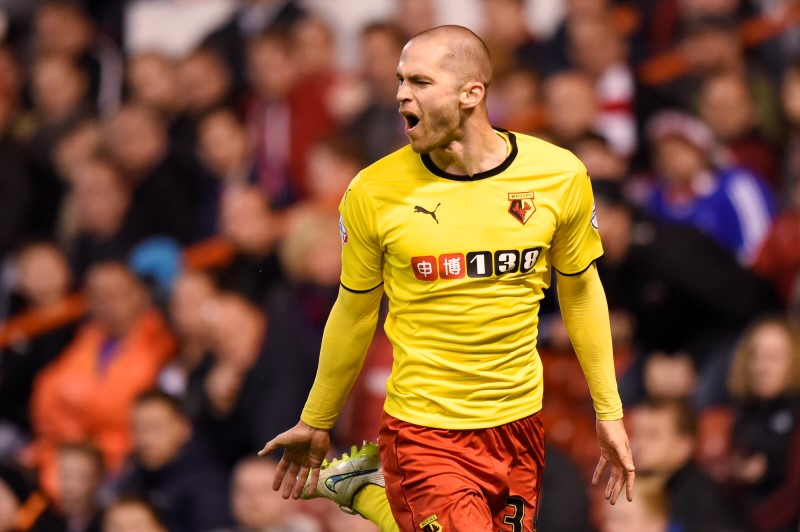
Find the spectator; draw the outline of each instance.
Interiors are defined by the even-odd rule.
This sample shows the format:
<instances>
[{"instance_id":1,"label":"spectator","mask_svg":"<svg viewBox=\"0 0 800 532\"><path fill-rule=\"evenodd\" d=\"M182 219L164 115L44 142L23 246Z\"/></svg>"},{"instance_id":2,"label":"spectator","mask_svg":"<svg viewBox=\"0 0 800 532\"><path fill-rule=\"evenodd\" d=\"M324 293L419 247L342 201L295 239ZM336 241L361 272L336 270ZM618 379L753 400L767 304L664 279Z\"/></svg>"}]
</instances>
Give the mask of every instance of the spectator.
<instances>
[{"instance_id":1,"label":"spectator","mask_svg":"<svg viewBox=\"0 0 800 532\"><path fill-rule=\"evenodd\" d=\"M34 102L38 114L43 123L57 124L85 109L88 84L86 73L68 56L61 54L54 53L39 56L31 67L31 97Z\"/></svg>"},{"instance_id":2,"label":"spectator","mask_svg":"<svg viewBox=\"0 0 800 532\"><path fill-rule=\"evenodd\" d=\"M56 171L60 180L67 185L67 193L62 199L57 211L55 231L55 238L61 243L70 242L75 238L78 231L77 225L79 216L74 203L74 195L70 193L74 188L73 178L80 165L98 155L102 146L101 129L100 123L95 117L88 115L81 115L65 124L54 146L53 159Z\"/></svg>"},{"instance_id":3,"label":"spectator","mask_svg":"<svg viewBox=\"0 0 800 532\"><path fill-rule=\"evenodd\" d=\"M200 121L198 127L198 143L202 160L206 167L221 183L221 190L237 186L243 186L255 182L255 173L250 152L248 148L250 144L245 125L241 117L231 108L220 108L206 114Z\"/></svg>"},{"instance_id":4,"label":"spectator","mask_svg":"<svg viewBox=\"0 0 800 532\"><path fill-rule=\"evenodd\" d=\"M338 206L351 180L359 171L363 164L362 150L355 139L340 135L321 140L310 149L308 156L308 176L309 194L307 199L297 204L293 210L313 210L338 216ZM292 216L291 211L288 217L291 221Z\"/></svg>"},{"instance_id":5,"label":"spectator","mask_svg":"<svg viewBox=\"0 0 800 532\"><path fill-rule=\"evenodd\" d=\"M766 179L774 192L780 189L778 170L778 155L774 147L758 128L756 110L745 78L736 74L722 74L708 77L702 84L699 95L699 115L708 125L715 137L725 151L730 164L739 165Z\"/></svg>"},{"instance_id":6,"label":"spectator","mask_svg":"<svg viewBox=\"0 0 800 532\"><path fill-rule=\"evenodd\" d=\"M254 453L261 448L264 439L278 431L290 427L301 409L314 376L319 345L319 340L309 335L294 311L277 292L268 304L266 313L239 296L229 293L217 296L212 327L214 338L213 360L200 371L202 407L195 422L199 436L208 442L216 457L227 467L231 467L244 456Z\"/></svg>"},{"instance_id":7,"label":"spectator","mask_svg":"<svg viewBox=\"0 0 800 532\"><path fill-rule=\"evenodd\" d=\"M612 182L595 182L594 190L599 227L605 253L597 264L609 303L615 345L622 346L632 331L635 359L619 386L624 403L634 403L643 397L644 362L648 354L658 350L667 353L688 352L699 375L698 384L693 394L695 404L707 406L725 400L727 395L724 377L731 347L740 332L755 315L776 308L775 298L767 283L736 263L733 257L700 232L690 227L661 223L636 212ZM730 298L731 286L737 287L737 298Z\"/></svg>"},{"instance_id":8,"label":"spectator","mask_svg":"<svg viewBox=\"0 0 800 532\"><path fill-rule=\"evenodd\" d=\"M289 96L296 84L299 73L297 67L292 60L289 40L281 34L272 33L254 39L247 45L248 75L255 97L248 107L247 118L253 141L259 183L274 207L284 207L295 201L302 193L296 174L298 167L292 168L292 144L293 130L297 129L292 120Z\"/></svg>"},{"instance_id":9,"label":"spectator","mask_svg":"<svg viewBox=\"0 0 800 532\"><path fill-rule=\"evenodd\" d=\"M579 139L585 135L594 131L597 125L599 105L592 80L580 70L560 72L545 79L543 85L543 109L546 127L542 134L552 142L563 147L570 147Z\"/></svg>"},{"instance_id":10,"label":"spectator","mask_svg":"<svg viewBox=\"0 0 800 532\"><path fill-rule=\"evenodd\" d=\"M206 37L203 46L212 49L222 57L225 64L230 65L233 74L235 90L238 93L243 92L247 83L246 66L246 53L247 41L263 33L272 31L285 32L306 15L306 11L296 0L238 0L238 8L228 20L216 30Z\"/></svg>"},{"instance_id":11,"label":"spectator","mask_svg":"<svg viewBox=\"0 0 800 532\"><path fill-rule=\"evenodd\" d=\"M648 353L644 366L644 389L647 396L656 400L690 400L697 387L697 372L694 361L689 353L682 351L678 351L674 353L656 352Z\"/></svg>"},{"instance_id":12,"label":"spectator","mask_svg":"<svg viewBox=\"0 0 800 532\"><path fill-rule=\"evenodd\" d=\"M248 72L254 96L249 106L247 115L254 143L259 182L275 208L285 207L306 195L306 155L310 147L318 140L333 132L335 124L326 101L326 86L304 79L294 56L290 39L278 33L269 33L252 40L248 47Z\"/></svg>"},{"instance_id":13,"label":"spectator","mask_svg":"<svg viewBox=\"0 0 800 532\"><path fill-rule=\"evenodd\" d=\"M436 14L436 6L434 0L398 0L390 17L389 24L399 29L404 42L413 36L425 30L433 27L437 25Z\"/></svg>"},{"instance_id":14,"label":"spectator","mask_svg":"<svg viewBox=\"0 0 800 532\"><path fill-rule=\"evenodd\" d=\"M732 166L715 166L713 158L714 140L710 131L704 123L684 113L673 111L663 111L652 119L648 126L648 137L653 146L654 164L658 182L648 204L649 211L660 220L692 226L702 231L735 256L742 265L749 265L767 233L775 208L771 192L761 180L746 169Z\"/></svg>"},{"instance_id":15,"label":"spectator","mask_svg":"<svg viewBox=\"0 0 800 532\"><path fill-rule=\"evenodd\" d=\"M657 482L647 478L639 478L637 484L637 493L633 501L623 500L614 505L603 507L603 514L601 518L600 532L621 532L625 531L648 532L669 532L673 530L685 530L674 526L670 526L666 505L662 488Z\"/></svg>"},{"instance_id":16,"label":"spectator","mask_svg":"<svg viewBox=\"0 0 800 532\"><path fill-rule=\"evenodd\" d=\"M702 472L693 459L696 442L696 419L693 411L684 402L648 402L635 407L631 417L631 447L637 462L637 473L644 478L652 478L659 482L665 496L669 523L677 529L689 532L723 532L743 529L735 507L718 486Z\"/></svg>"},{"instance_id":17,"label":"spectator","mask_svg":"<svg viewBox=\"0 0 800 532\"><path fill-rule=\"evenodd\" d=\"M203 443L194 437L191 422L176 399L162 391L155 389L140 394L135 401L132 411L133 454L120 480L119 491L125 495L142 497L150 502L157 510L170 532L201 532L215 530L230 523L227 507L228 489L225 471L214 461Z\"/></svg>"},{"instance_id":18,"label":"spectator","mask_svg":"<svg viewBox=\"0 0 800 532\"><path fill-rule=\"evenodd\" d=\"M546 502L539 509L536 521L537 528L551 532L582 532L590 529L590 502L586 482L575 465L567 455L559 449L551 445L545 445L545 457L547 464L542 481L542 496ZM626 504L626 501L618 501L617 505Z\"/></svg>"},{"instance_id":19,"label":"spectator","mask_svg":"<svg viewBox=\"0 0 800 532\"><path fill-rule=\"evenodd\" d=\"M644 9L647 20L643 24L652 53L657 54L663 52L680 43L680 38L698 24L708 20L717 20L728 21L731 26L746 15L751 4L745 2L733 1L717 2L697 1L677 2L673 0L657 0Z\"/></svg>"},{"instance_id":20,"label":"spectator","mask_svg":"<svg viewBox=\"0 0 800 532\"><path fill-rule=\"evenodd\" d=\"M60 446L58 452L60 497L58 502L61 514L67 523L67 532L100 532L102 511L99 493L105 478L105 469L102 455L98 449L89 443L73 443Z\"/></svg>"},{"instance_id":21,"label":"spectator","mask_svg":"<svg viewBox=\"0 0 800 532\"><path fill-rule=\"evenodd\" d=\"M4 42L0 47L0 92L16 101L21 95L26 76L23 69L14 53L14 49L10 43Z\"/></svg>"},{"instance_id":22,"label":"spectator","mask_svg":"<svg viewBox=\"0 0 800 532\"><path fill-rule=\"evenodd\" d=\"M800 180L800 60L799 58L785 68L781 83L781 104L787 127L785 138L781 173L782 179L782 191L793 189L794 185Z\"/></svg>"},{"instance_id":23,"label":"spectator","mask_svg":"<svg viewBox=\"0 0 800 532\"><path fill-rule=\"evenodd\" d=\"M218 53L209 47L199 47L180 60L177 73L180 93L184 101L185 109L189 116L195 119L219 107L232 106L237 109L239 104L233 90L233 83L232 74L229 67Z\"/></svg>"},{"instance_id":24,"label":"spectator","mask_svg":"<svg viewBox=\"0 0 800 532\"><path fill-rule=\"evenodd\" d=\"M548 49L536 40L527 25L526 2L522 0L482 0L480 3L482 19L482 26L481 34L489 49L493 65L494 75L500 78L519 67L546 75L553 71L553 59Z\"/></svg>"},{"instance_id":25,"label":"spectator","mask_svg":"<svg viewBox=\"0 0 800 532\"><path fill-rule=\"evenodd\" d=\"M397 91L396 64L406 39L401 29L388 23L374 23L364 27L360 36L360 73L369 90L369 98L364 109L346 128L347 133L358 141L364 152L365 162L374 162L402 146L406 141L402 119L397 111L396 95Z\"/></svg>"},{"instance_id":26,"label":"spectator","mask_svg":"<svg viewBox=\"0 0 800 532\"><path fill-rule=\"evenodd\" d=\"M293 56L298 63L300 78L308 81L318 77L326 78L334 74L334 67L336 63L336 53L334 36L332 29L328 23L318 16L310 14L303 17L293 24L289 32Z\"/></svg>"},{"instance_id":27,"label":"spectator","mask_svg":"<svg viewBox=\"0 0 800 532\"><path fill-rule=\"evenodd\" d=\"M766 39L759 43L755 43L754 50L748 53L757 58L758 62L770 75L774 81L779 81L785 70L792 62L797 60L797 45L800 40L800 27L796 24L790 24L782 27L783 31L777 32L773 35L768 35ZM757 14L768 20L783 20L796 14L793 4L781 2L774 4L767 2L753 2L752 7Z\"/></svg>"},{"instance_id":28,"label":"spectator","mask_svg":"<svg viewBox=\"0 0 800 532\"><path fill-rule=\"evenodd\" d=\"M183 112L183 96L180 89L177 64L162 54L155 52L146 52L133 55L128 59L126 76L130 102L144 106L155 112L169 124Z\"/></svg>"},{"instance_id":29,"label":"spectator","mask_svg":"<svg viewBox=\"0 0 800 532\"><path fill-rule=\"evenodd\" d=\"M28 410L34 380L39 371L57 357L72 339L75 333L76 325L74 319L34 337L20 330L15 333L15 341L0 351L0 428L1 437L0 456L9 456L31 438ZM31 312L42 318L55 315L70 305L67 300L72 286L72 276L63 252L50 241L32 241L18 249L14 258L17 279L15 293L19 304L12 306L14 312Z\"/></svg>"},{"instance_id":30,"label":"spectator","mask_svg":"<svg viewBox=\"0 0 800 532\"><path fill-rule=\"evenodd\" d=\"M0 181L0 263L23 237L28 227L29 215L33 202L33 192L25 159L22 153L20 144L13 138L12 131L18 109L18 104L10 91L0 89L0 165L3 169L3 177ZM4 76L0 72L0 79Z\"/></svg>"},{"instance_id":31,"label":"spectator","mask_svg":"<svg viewBox=\"0 0 800 532\"><path fill-rule=\"evenodd\" d=\"M57 214L66 186L59 178L52 157L52 153L63 128L73 119L86 111L85 103L88 87L87 74L77 66L73 59L63 55L50 54L38 57L31 68L30 96L34 104L33 115L35 127L28 142L28 151L30 174L35 201L32 206L29 230L41 235L52 236Z\"/></svg>"},{"instance_id":32,"label":"spectator","mask_svg":"<svg viewBox=\"0 0 800 532\"><path fill-rule=\"evenodd\" d=\"M53 48L39 53L31 66L31 97L36 107L38 118L45 123L59 123L69 116L78 112L92 110L88 104L89 84L88 73L78 65L76 58L64 50L57 48Z\"/></svg>"},{"instance_id":33,"label":"spectator","mask_svg":"<svg viewBox=\"0 0 800 532\"><path fill-rule=\"evenodd\" d=\"M134 274L141 279L146 286L155 305L159 308L164 308L170 298L174 283L183 268L182 248L173 240L163 237L153 237L145 240L136 245L129 255L127 260L129 267Z\"/></svg>"},{"instance_id":34,"label":"spectator","mask_svg":"<svg viewBox=\"0 0 800 532\"><path fill-rule=\"evenodd\" d=\"M35 439L34 449L43 484L48 493L58 493L55 478L56 459L55 452L59 444L80 441L90 441L100 449L111 475L118 474L123 461L131 449L129 410L136 396L154 385L158 373L174 353L175 341L163 318L150 302L145 288L124 263L112 261L94 263L87 273L86 288L90 319L81 327L72 343L49 365L39 373L35 381L31 403L31 418Z\"/></svg>"},{"instance_id":35,"label":"spectator","mask_svg":"<svg viewBox=\"0 0 800 532\"><path fill-rule=\"evenodd\" d=\"M204 192L201 208L202 215L198 221L198 225L202 224L201 234L211 236L219 230L218 224L222 199L228 189L247 186L256 182L257 174L250 148L251 144L246 126L243 120L233 109L219 108L208 113L199 120L197 130L199 157L206 171L213 177L213 181Z\"/></svg>"},{"instance_id":36,"label":"spectator","mask_svg":"<svg viewBox=\"0 0 800 532\"><path fill-rule=\"evenodd\" d=\"M788 195L787 204L772 223L752 265L754 271L771 280L783 300L785 306L791 314L797 316L800 309L800 245L800 180L793 182Z\"/></svg>"},{"instance_id":37,"label":"spectator","mask_svg":"<svg viewBox=\"0 0 800 532\"><path fill-rule=\"evenodd\" d=\"M316 338L321 338L325 323L338 293L341 267L341 243L336 237L339 219L335 211L309 208L296 213L280 247L279 258L286 277L286 291L292 307L297 309L299 322Z\"/></svg>"},{"instance_id":38,"label":"spectator","mask_svg":"<svg viewBox=\"0 0 800 532\"><path fill-rule=\"evenodd\" d=\"M213 301L218 292L213 280L206 272L195 270L185 270L176 280L168 306L171 323L178 338L178 354L172 363L159 375L159 386L173 396L185 399L192 378L210 354L213 339L210 329L213 310ZM199 406L185 403L187 412L191 417L199 410Z\"/></svg>"},{"instance_id":39,"label":"spectator","mask_svg":"<svg viewBox=\"0 0 800 532\"><path fill-rule=\"evenodd\" d=\"M0 464L0 530L15 532L66 532L65 524L56 514L47 498L28 481L24 472L13 466Z\"/></svg>"},{"instance_id":40,"label":"spectator","mask_svg":"<svg viewBox=\"0 0 800 532\"><path fill-rule=\"evenodd\" d=\"M70 184L73 173L79 164L98 154L102 145L102 140L100 122L94 117L87 115L81 115L66 125L59 136L54 149L53 156L55 164L59 177Z\"/></svg>"},{"instance_id":41,"label":"spectator","mask_svg":"<svg viewBox=\"0 0 800 532\"><path fill-rule=\"evenodd\" d=\"M193 240L193 223L196 219L199 188L195 175L182 173L169 156L170 150L169 139L164 124L153 111L141 106L129 105L122 108L104 123L103 133L105 142L104 146L121 171L124 180L132 191L132 210L138 223L147 224L152 232L173 237L184 243Z\"/></svg>"},{"instance_id":42,"label":"spectator","mask_svg":"<svg viewBox=\"0 0 800 532\"><path fill-rule=\"evenodd\" d=\"M271 481L278 463L271 459L259 459L255 457L246 457L237 463L232 474L232 488L231 507L237 526L228 532L266 531L285 532L320 532L324 529L314 518L301 512L301 507L296 500L285 500L277 493L271 489ZM359 518L350 517L354 520Z\"/></svg>"},{"instance_id":43,"label":"spectator","mask_svg":"<svg viewBox=\"0 0 800 532\"><path fill-rule=\"evenodd\" d=\"M493 82L493 89L488 96L488 103L491 121L502 128L514 131L530 132L542 129L544 120L540 101L541 83L537 74L530 70L519 68L509 72L504 76Z\"/></svg>"},{"instance_id":44,"label":"spectator","mask_svg":"<svg viewBox=\"0 0 800 532\"><path fill-rule=\"evenodd\" d=\"M167 528L154 508L145 500L133 497L131 498L121 498L111 503L104 514L102 532L169 532Z\"/></svg>"},{"instance_id":45,"label":"spectator","mask_svg":"<svg viewBox=\"0 0 800 532\"><path fill-rule=\"evenodd\" d=\"M87 13L77 3L61 0L44 0L37 9L33 21L33 50L36 55L51 54L64 54L77 64L88 75L88 101L90 108L103 114L114 110L119 104L122 87L122 57L116 44L97 31Z\"/></svg>"},{"instance_id":46,"label":"spectator","mask_svg":"<svg viewBox=\"0 0 800 532\"><path fill-rule=\"evenodd\" d=\"M588 133L573 143L573 150L586 167L588 173L594 181L601 181L605 180L619 183L621 187L625 188L625 181L630 181L629 172L629 159L619 154L613 150L608 140L601 133Z\"/></svg>"},{"instance_id":47,"label":"spectator","mask_svg":"<svg viewBox=\"0 0 800 532\"><path fill-rule=\"evenodd\" d=\"M281 237L283 230L280 218L270 210L262 191L256 185L245 188L232 188L226 192L222 199L220 221L220 234L231 242L235 249L235 256L233 261L221 275L221 284L245 296L256 305L263 306L270 291L283 277L276 253L276 244Z\"/></svg>"},{"instance_id":48,"label":"spectator","mask_svg":"<svg viewBox=\"0 0 800 532\"><path fill-rule=\"evenodd\" d=\"M731 435L735 459L730 468L735 484L740 488L740 499L752 525L756 530L794 531L800 519L800 509L796 503L800 498L800 332L785 319L778 317L766 317L755 321L744 335L735 354L730 376L731 393L734 400L735 420Z\"/></svg>"},{"instance_id":49,"label":"spectator","mask_svg":"<svg viewBox=\"0 0 800 532\"><path fill-rule=\"evenodd\" d=\"M607 139L614 152L625 157L631 156L637 150L638 134L635 116L636 82L633 71L627 60L628 47L608 11L596 16L581 16L571 18L567 23L568 44L570 56L575 65L590 76L594 83L594 89L599 108L597 113L596 130Z\"/></svg>"},{"instance_id":50,"label":"spectator","mask_svg":"<svg viewBox=\"0 0 800 532\"><path fill-rule=\"evenodd\" d=\"M742 39L736 28L736 21L730 18L700 17L689 22L679 44L679 50L689 65L688 73L674 81L656 89L674 106L696 110L697 96L704 80L710 76L723 75L731 75L745 78L748 83L748 92L752 95L758 127L768 138L774 138L779 132L777 97L774 82L759 63L750 62L744 52Z\"/></svg>"},{"instance_id":51,"label":"spectator","mask_svg":"<svg viewBox=\"0 0 800 532\"><path fill-rule=\"evenodd\" d=\"M138 216L133 210L133 199L130 191L113 162L101 156L93 156L77 166L73 174L69 201L75 214L75 234L67 244L72 266L77 276L81 278L92 263L98 260L125 256L141 240L156 233L151 220Z\"/></svg>"},{"instance_id":52,"label":"spectator","mask_svg":"<svg viewBox=\"0 0 800 532\"><path fill-rule=\"evenodd\" d=\"M160 161L160 166L169 168L178 183L183 185L185 192L194 192L192 188L198 178L199 163L194 149L195 137L192 121L186 112L186 102L180 81L178 63L161 54L152 51L135 55L128 60L127 78L130 95L129 103L143 107L154 113L166 127L168 138L166 160Z\"/></svg>"},{"instance_id":53,"label":"spectator","mask_svg":"<svg viewBox=\"0 0 800 532\"><path fill-rule=\"evenodd\" d=\"M72 275L63 252L56 244L48 240L31 240L17 248L14 254L15 297L19 299L11 308L13 313L35 309L44 309L56 305L68 296L73 284Z\"/></svg>"}]
</instances>

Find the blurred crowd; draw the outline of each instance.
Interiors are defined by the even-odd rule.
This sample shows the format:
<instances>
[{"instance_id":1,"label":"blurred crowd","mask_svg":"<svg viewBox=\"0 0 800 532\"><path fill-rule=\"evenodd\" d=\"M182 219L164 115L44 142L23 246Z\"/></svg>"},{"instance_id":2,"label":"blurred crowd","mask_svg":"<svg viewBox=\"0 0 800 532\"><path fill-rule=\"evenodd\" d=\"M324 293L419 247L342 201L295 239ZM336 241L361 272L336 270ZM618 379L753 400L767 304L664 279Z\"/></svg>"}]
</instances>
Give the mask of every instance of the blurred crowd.
<instances>
[{"instance_id":1,"label":"blurred crowd","mask_svg":"<svg viewBox=\"0 0 800 532\"><path fill-rule=\"evenodd\" d=\"M284 501L269 488L277 457L255 458L266 440L295 424L314 376L322 329L337 292L340 267L337 206L348 182L360 169L406 143L395 99L397 59L408 36L442 23L433 0L395 0L392 13L358 29L358 58L345 69L337 50L337 23L301 1L243 0L187 53L126 48L126 0L0 1L0 531L328 532L376 529L326 501ZM797 531L800 523L800 98L800 3L795 0L565 0L563 17L546 36L529 28L525 0L479 0L480 26L473 28L490 47L496 73L488 94L491 119L495 126L538 136L577 153L592 177L605 254L598 262L611 313L619 381L638 472L635 500L606 508L588 483L591 473L553 421L538 527L545 531ZM334 452L375 437L392 351L380 329L334 435ZM553 296L543 305L539 347L548 369L571 354ZM564 411L565 420L592 413L587 390L580 389L581 408ZM222 242L228 253L197 261L198 253L209 242ZM545 410L559 402L559 387L546 393Z\"/></svg>"}]
</instances>

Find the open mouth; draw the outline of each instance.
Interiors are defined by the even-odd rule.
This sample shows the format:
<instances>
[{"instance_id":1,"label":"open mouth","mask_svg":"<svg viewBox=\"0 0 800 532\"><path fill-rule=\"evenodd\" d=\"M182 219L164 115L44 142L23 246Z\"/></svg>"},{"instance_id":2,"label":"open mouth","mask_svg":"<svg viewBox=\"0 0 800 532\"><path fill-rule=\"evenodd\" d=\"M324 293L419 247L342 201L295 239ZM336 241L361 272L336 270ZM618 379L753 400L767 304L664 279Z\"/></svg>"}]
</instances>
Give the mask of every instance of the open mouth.
<instances>
[{"instance_id":1,"label":"open mouth","mask_svg":"<svg viewBox=\"0 0 800 532\"><path fill-rule=\"evenodd\" d=\"M420 121L419 117L411 113L403 113L403 117L406 123L406 131L410 131L414 129L418 125Z\"/></svg>"}]
</instances>

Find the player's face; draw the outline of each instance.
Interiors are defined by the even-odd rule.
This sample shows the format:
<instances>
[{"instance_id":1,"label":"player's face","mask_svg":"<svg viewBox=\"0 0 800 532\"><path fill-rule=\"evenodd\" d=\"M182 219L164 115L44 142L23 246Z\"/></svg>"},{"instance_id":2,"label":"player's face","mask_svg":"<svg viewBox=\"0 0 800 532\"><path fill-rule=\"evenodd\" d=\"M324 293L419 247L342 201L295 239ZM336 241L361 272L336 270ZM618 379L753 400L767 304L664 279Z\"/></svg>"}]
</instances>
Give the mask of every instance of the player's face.
<instances>
[{"instance_id":1,"label":"player's face","mask_svg":"<svg viewBox=\"0 0 800 532\"><path fill-rule=\"evenodd\" d=\"M400 105L399 111L406 121L405 131L415 152L426 153L445 147L457 137L461 121L459 99L460 85L454 73L442 67L442 56L445 51L442 46L431 40L409 42L402 52L397 71L399 83L397 98Z\"/></svg>"}]
</instances>

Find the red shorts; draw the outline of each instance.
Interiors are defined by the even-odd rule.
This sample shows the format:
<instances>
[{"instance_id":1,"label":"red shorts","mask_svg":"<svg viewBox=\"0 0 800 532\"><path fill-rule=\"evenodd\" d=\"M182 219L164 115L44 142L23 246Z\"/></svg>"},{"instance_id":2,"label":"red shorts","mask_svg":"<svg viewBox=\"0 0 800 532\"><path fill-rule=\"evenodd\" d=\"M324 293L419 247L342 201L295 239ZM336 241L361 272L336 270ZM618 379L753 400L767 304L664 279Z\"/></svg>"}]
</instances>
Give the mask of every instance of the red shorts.
<instances>
[{"instance_id":1,"label":"red shorts","mask_svg":"<svg viewBox=\"0 0 800 532\"><path fill-rule=\"evenodd\" d=\"M544 462L544 432L540 413L497 427L472 430L433 429L410 424L383 413L379 437L380 451L389 502L400 530L406 532L486 532L493 531L534 532Z\"/></svg>"}]
</instances>

